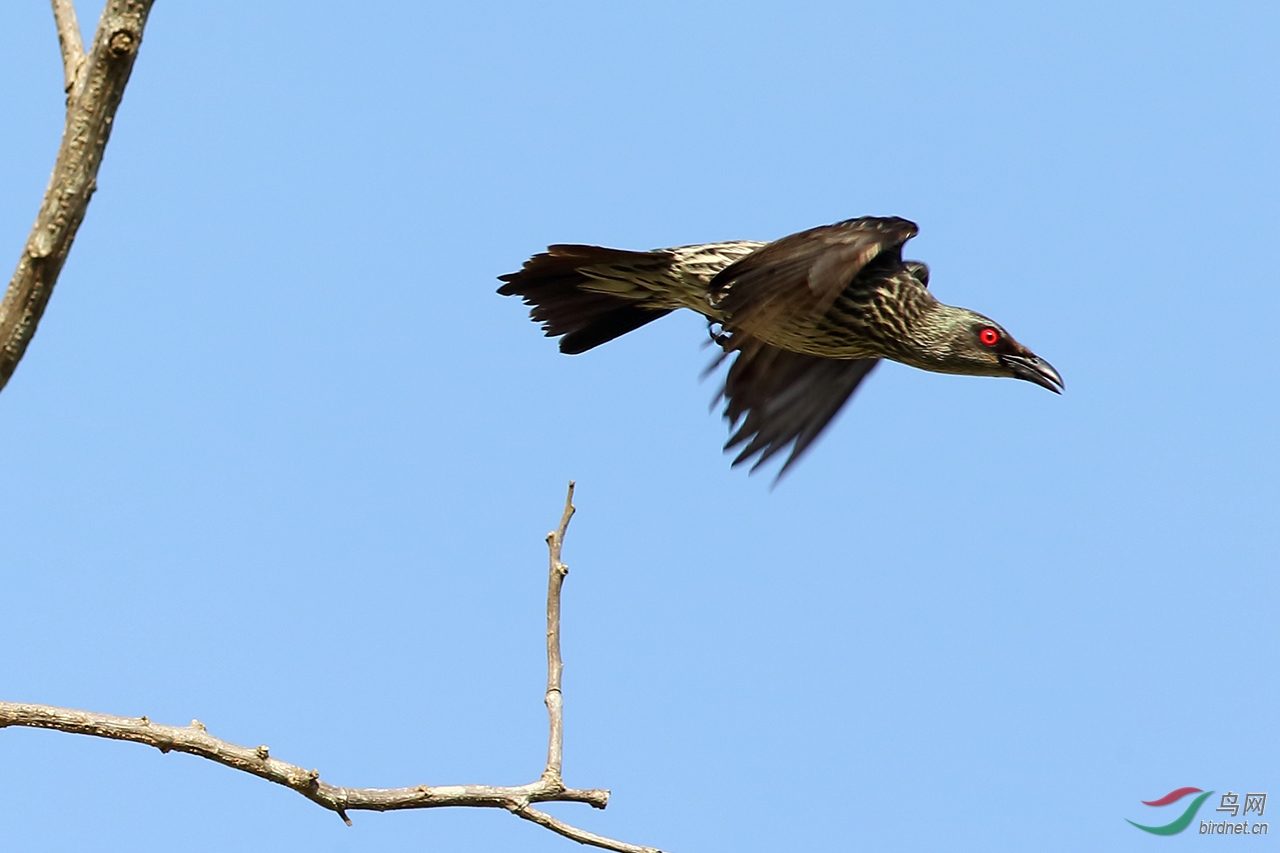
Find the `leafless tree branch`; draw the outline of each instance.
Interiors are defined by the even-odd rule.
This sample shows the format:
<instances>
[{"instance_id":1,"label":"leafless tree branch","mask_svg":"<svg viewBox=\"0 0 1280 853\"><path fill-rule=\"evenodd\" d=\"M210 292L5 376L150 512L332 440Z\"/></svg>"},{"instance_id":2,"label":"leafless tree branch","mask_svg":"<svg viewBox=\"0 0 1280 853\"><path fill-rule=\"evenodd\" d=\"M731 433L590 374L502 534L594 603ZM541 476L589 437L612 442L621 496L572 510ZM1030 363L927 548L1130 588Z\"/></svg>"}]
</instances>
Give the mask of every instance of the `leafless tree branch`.
<instances>
[{"instance_id":1,"label":"leafless tree branch","mask_svg":"<svg viewBox=\"0 0 1280 853\"><path fill-rule=\"evenodd\" d=\"M85 56L71 0L52 0L63 57L67 92L67 112L62 141L49 184L34 225L0 305L0 389L7 383L33 337L96 186L96 179L112 124L135 60L153 0L107 0L89 54Z\"/></svg>"},{"instance_id":2,"label":"leafless tree branch","mask_svg":"<svg viewBox=\"0 0 1280 853\"><path fill-rule=\"evenodd\" d=\"M0 729L17 725L140 743L167 752L174 751L192 754L291 788L324 808L334 811L350 826L349 810L387 811L447 807L478 807L501 808L577 842L621 853L662 853L656 849L613 840L574 827L532 807L540 802L578 802L602 809L608 804L609 791L598 789L570 789L561 780L563 734L561 685L560 622L562 584L568 569L560 558L565 535L573 510L574 483L570 483L560 525L547 536L550 558L547 612L548 687L546 695L550 731L547 766L539 780L522 786L459 785L451 786L418 786L392 789L339 787L320 780L319 772L273 758L267 746L245 747L216 738L197 719L184 728L153 723L147 717L131 718L32 704L0 702Z\"/></svg>"},{"instance_id":3,"label":"leafless tree branch","mask_svg":"<svg viewBox=\"0 0 1280 853\"><path fill-rule=\"evenodd\" d=\"M83 46L81 32L72 0L52 0L52 6L64 63L65 87L69 105L81 69L86 59Z\"/></svg>"},{"instance_id":4,"label":"leafless tree branch","mask_svg":"<svg viewBox=\"0 0 1280 853\"><path fill-rule=\"evenodd\" d=\"M559 526L547 536L550 563L547 605L548 678L545 699L549 720L548 762L540 779L524 786L425 786L389 789L337 787L321 780L318 772L271 757L268 746L244 747L213 737L198 720L183 728L152 723L147 717L131 718L32 704L0 702L0 728L24 726L140 743L162 750L189 753L288 787L350 822L346 812L357 809L383 811L454 806L500 808L578 842L622 853L661 853L655 849L613 840L573 827L531 806L543 802L581 802L603 810L609 799L608 790L567 788L562 781L563 728L562 663L560 644L561 591L568 567L560 560L564 539L572 515L574 486L571 482ZM97 175L116 112L131 72L154 0L108 0L87 57L72 0L51 0L63 59L67 102L64 132L54 169L35 223L0 306L0 390L7 384L36 330L95 188Z\"/></svg>"},{"instance_id":5,"label":"leafless tree branch","mask_svg":"<svg viewBox=\"0 0 1280 853\"><path fill-rule=\"evenodd\" d=\"M546 536L549 552L549 580L547 600L547 635L548 679L545 700L549 718L549 739L547 763L542 779L558 783L561 778L563 743L563 704L561 687L563 667L560 646L560 613L561 591L568 568L561 560L563 541L575 509L573 505L574 483L570 482L560 525Z\"/></svg>"}]
</instances>

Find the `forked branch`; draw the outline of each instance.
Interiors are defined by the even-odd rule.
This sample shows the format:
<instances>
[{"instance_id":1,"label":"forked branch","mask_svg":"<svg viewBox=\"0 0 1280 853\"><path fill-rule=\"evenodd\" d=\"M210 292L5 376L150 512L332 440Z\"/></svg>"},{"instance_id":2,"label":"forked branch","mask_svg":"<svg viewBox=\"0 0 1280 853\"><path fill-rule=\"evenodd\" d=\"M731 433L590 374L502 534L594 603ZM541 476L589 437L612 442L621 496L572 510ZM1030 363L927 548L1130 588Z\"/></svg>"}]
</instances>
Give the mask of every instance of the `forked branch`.
<instances>
[{"instance_id":1,"label":"forked branch","mask_svg":"<svg viewBox=\"0 0 1280 853\"><path fill-rule=\"evenodd\" d=\"M96 178L114 119L137 54L153 0L107 0L89 54L85 54L72 0L51 0L62 52L67 105L64 132L51 178L34 225L0 305L0 389L6 385L32 339L96 187Z\"/></svg>"},{"instance_id":2,"label":"forked branch","mask_svg":"<svg viewBox=\"0 0 1280 853\"><path fill-rule=\"evenodd\" d=\"M167 753L173 751L189 753L291 788L324 808L334 811L350 826L349 810L387 811L447 807L499 807L577 842L621 853L657 853L661 851L603 837L569 825L533 807L541 802L578 802L604 809L609 799L608 790L567 788L561 778L563 734L560 639L561 591L567 568L560 559L564 538L573 511L574 483L570 483L560 525L547 536L550 558L547 611L548 682L546 696L550 730L546 769L537 781L521 786L458 785L397 788L345 788L323 781L318 772L274 758L267 746L245 747L213 737L198 720L183 728L154 723L146 717L132 718L40 705L0 702L0 728L24 726L140 743Z\"/></svg>"},{"instance_id":3,"label":"forked branch","mask_svg":"<svg viewBox=\"0 0 1280 853\"><path fill-rule=\"evenodd\" d=\"M573 827L533 807L541 802L579 802L603 809L610 798L608 790L567 788L562 781L563 734L560 637L561 591L567 568L560 559L564 538L574 510L572 482L558 528L547 536L550 563L547 605L548 680L545 701L550 722L547 764L539 780L523 786L457 785L385 789L340 787L322 781L319 772L281 761L266 746L244 747L213 737L198 720L183 728L153 723L147 717L131 718L32 704L0 702L0 728L24 726L140 743L162 750L189 753L288 787L350 822L347 812L359 809L381 811L445 807L498 807L578 842L622 853L659 853L656 849L613 840ZM31 341L96 186L96 177L119 103L132 70L153 0L107 0L90 51L86 56L72 0L51 0L63 59L67 110L61 147L38 216L0 305L0 390L5 386Z\"/></svg>"}]
</instances>

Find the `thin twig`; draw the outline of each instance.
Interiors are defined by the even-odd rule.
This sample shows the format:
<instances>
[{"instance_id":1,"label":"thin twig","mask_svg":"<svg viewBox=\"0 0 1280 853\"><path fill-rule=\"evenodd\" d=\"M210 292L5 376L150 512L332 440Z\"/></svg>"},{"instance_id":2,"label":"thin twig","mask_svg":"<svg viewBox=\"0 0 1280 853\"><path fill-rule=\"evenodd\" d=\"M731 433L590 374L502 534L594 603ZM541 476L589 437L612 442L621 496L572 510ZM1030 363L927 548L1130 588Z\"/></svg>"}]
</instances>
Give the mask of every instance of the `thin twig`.
<instances>
[{"instance_id":1,"label":"thin twig","mask_svg":"<svg viewBox=\"0 0 1280 853\"><path fill-rule=\"evenodd\" d=\"M547 636L548 677L545 701L549 718L549 740L547 764L542 778L557 782L561 779L563 747L563 711L562 682L563 664L560 645L560 618L562 585L569 569L561 560L562 547L569 523L575 511L573 500L575 483L570 481L561 520L557 529L546 535L549 552L549 576L547 600Z\"/></svg>"},{"instance_id":2,"label":"thin twig","mask_svg":"<svg viewBox=\"0 0 1280 853\"><path fill-rule=\"evenodd\" d=\"M528 806L516 813L525 818L565 837L583 844L623 853L663 853L654 848L630 844L601 836L569 825L539 810Z\"/></svg>"},{"instance_id":3,"label":"thin twig","mask_svg":"<svg viewBox=\"0 0 1280 853\"><path fill-rule=\"evenodd\" d=\"M81 70L86 60L81 32L72 0L51 0L63 59L65 79L64 89L69 106Z\"/></svg>"},{"instance_id":4,"label":"thin twig","mask_svg":"<svg viewBox=\"0 0 1280 853\"><path fill-rule=\"evenodd\" d=\"M567 569L560 559L565 534L574 509L572 503L574 486L571 482L559 528L547 536L551 563L547 605L548 684L546 702L551 723L547 768L536 782L520 786L455 785L394 788L345 788L322 781L319 772L272 757L268 746L244 747L212 736L198 720L183 728L154 723L146 717L123 717L35 704L0 702L0 729L15 726L47 729L144 744L166 753L173 751L191 754L290 788L339 816L350 826L349 810L387 811L447 807L479 807L500 808L575 841L619 853L662 853L656 849L614 840L571 826L531 806L538 802L578 802L604 809L610 799L608 790L566 788L560 777L563 731L561 713L561 670L559 627L561 588Z\"/></svg>"},{"instance_id":5,"label":"thin twig","mask_svg":"<svg viewBox=\"0 0 1280 853\"><path fill-rule=\"evenodd\" d=\"M88 56L81 62L69 94L64 132L54 169L34 225L0 305L0 389L7 383L32 339L96 187L96 178L118 107L133 66L153 0L107 0ZM66 57L76 58L74 48L79 39L69 0L54 0L53 4L68 78L73 78Z\"/></svg>"}]
</instances>

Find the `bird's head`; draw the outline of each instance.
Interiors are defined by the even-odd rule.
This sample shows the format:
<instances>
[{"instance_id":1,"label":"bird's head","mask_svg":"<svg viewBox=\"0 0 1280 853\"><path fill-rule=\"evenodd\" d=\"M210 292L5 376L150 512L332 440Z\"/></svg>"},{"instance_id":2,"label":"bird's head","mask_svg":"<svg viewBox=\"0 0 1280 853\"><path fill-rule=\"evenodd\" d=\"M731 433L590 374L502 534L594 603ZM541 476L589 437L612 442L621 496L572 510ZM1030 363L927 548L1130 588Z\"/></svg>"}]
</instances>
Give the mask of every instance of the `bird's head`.
<instances>
[{"instance_id":1,"label":"bird's head","mask_svg":"<svg viewBox=\"0 0 1280 853\"><path fill-rule=\"evenodd\" d=\"M1053 367L1017 341L996 322L976 312L939 303L929 322L921 323L914 353L903 361L930 371L954 374L1010 377L1029 381L1056 393L1061 393L1065 383Z\"/></svg>"}]
</instances>

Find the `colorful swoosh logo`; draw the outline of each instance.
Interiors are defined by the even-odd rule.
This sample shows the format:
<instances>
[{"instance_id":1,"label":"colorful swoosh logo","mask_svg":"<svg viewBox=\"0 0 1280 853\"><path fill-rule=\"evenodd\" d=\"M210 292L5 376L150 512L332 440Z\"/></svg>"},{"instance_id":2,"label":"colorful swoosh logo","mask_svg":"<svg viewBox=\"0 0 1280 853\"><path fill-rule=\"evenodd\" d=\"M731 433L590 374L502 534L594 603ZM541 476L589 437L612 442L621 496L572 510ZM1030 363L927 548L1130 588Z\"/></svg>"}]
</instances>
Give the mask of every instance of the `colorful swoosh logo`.
<instances>
[{"instance_id":1,"label":"colorful swoosh logo","mask_svg":"<svg viewBox=\"0 0 1280 853\"><path fill-rule=\"evenodd\" d=\"M1191 793L1201 793L1202 789L1191 787L1184 787L1175 790L1156 800L1150 801L1142 801L1144 805L1156 807L1167 805L1172 803Z\"/></svg>"},{"instance_id":2,"label":"colorful swoosh logo","mask_svg":"<svg viewBox=\"0 0 1280 853\"><path fill-rule=\"evenodd\" d=\"M1144 805L1159 807L1173 803L1192 793L1200 794L1188 806L1181 816L1169 823L1161 826L1146 826L1127 819L1126 821L1137 828L1152 834L1161 835L1172 835L1182 832L1194 818L1200 807L1213 791L1204 792L1200 789L1192 787L1183 787L1172 791L1158 799L1150 801L1142 801Z\"/></svg>"}]
</instances>

